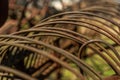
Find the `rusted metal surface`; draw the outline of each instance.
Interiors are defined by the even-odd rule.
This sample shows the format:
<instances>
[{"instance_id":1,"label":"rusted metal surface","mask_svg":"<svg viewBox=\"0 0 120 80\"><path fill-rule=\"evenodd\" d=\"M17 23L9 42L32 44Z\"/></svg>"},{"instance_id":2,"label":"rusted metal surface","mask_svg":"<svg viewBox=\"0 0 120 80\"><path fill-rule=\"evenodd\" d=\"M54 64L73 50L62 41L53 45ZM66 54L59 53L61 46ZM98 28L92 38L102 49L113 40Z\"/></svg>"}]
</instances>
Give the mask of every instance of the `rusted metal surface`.
<instances>
[{"instance_id":1,"label":"rusted metal surface","mask_svg":"<svg viewBox=\"0 0 120 80\"><path fill-rule=\"evenodd\" d=\"M97 55L101 57L106 63L112 69L116 75L120 75L120 54L117 48L118 47L119 49L120 43L120 32L119 30L120 26L120 22L117 20L120 20L120 12L117 8L113 6L114 7L108 6L110 7L98 6L99 7L94 6L92 7L86 8L79 11L66 12L54 15L48 18L41 21L32 28L7 35L0 35L0 64L1 62L0 69L0 74L1 80L5 77L9 77L10 80L16 79L35 80L43 80L47 78L53 73L57 70L61 68L64 68L68 70L75 75L78 79L82 80L86 80L86 76L87 75L94 80L104 80L103 75L93 68L87 63L85 61L85 55L88 58L92 56ZM76 65L80 70L74 70L70 63L72 63ZM86 50L91 50L92 52L91 53ZM83 33L82 30L86 30ZM112 51L107 51L110 50Z\"/></svg>"}]
</instances>

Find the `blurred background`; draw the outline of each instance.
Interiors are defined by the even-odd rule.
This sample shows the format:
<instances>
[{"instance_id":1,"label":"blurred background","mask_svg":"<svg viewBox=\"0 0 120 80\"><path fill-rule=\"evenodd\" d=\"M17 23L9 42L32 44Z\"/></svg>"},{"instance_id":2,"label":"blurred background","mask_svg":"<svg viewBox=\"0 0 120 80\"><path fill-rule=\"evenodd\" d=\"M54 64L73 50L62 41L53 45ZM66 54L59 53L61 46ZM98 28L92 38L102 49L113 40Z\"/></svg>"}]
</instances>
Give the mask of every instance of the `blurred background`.
<instances>
[{"instance_id":1,"label":"blurred background","mask_svg":"<svg viewBox=\"0 0 120 80\"><path fill-rule=\"evenodd\" d=\"M4 28L3 28L1 33L4 34L8 34L13 32L18 31L22 29L27 29L33 26L39 22L41 20L55 14L66 11L74 10L78 10L80 6L79 7L80 1L81 0L9 0L9 13L8 20L4 26Z\"/></svg>"},{"instance_id":2,"label":"blurred background","mask_svg":"<svg viewBox=\"0 0 120 80\"><path fill-rule=\"evenodd\" d=\"M18 31L22 29L27 29L33 26L39 22L41 20L55 14L62 12L69 11L73 11L80 10L80 9L85 7L87 4L87 6L91 4L96 2L96 0L9 0L9 13L8 20L4 26L4 27L1 32L3 34L8 34L13 32ZM109 1L107 2L115 1L119 2L119 0L100 0L101 2L104 1Z\"/></svg>"}]
</instances>

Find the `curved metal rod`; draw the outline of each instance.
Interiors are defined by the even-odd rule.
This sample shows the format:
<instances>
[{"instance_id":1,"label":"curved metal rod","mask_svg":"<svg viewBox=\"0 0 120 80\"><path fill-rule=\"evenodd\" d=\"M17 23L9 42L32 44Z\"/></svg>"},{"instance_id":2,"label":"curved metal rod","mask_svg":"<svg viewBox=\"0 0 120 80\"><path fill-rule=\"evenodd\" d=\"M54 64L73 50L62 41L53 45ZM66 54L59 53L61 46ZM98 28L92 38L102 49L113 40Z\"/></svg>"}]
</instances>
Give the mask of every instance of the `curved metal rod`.
<instances>
[{"instance_id":1,"label":"curved metal rod","mask_svg":"<svg viewBox=\"0 0 120 80\"><path fill-rule=\"evenodd\" d=\"M40 21L40 23L44 22L48 20L52 20L51 19L56 17L59 16L73 14L77 14L88 15L98 17L103 19L115 25L120 28L120 25L112 20L109 19L104 16L102 16L88 12L83 12L77 11L74 11L70 12L66 12L57 14L49 17L45 19ZM35 27L38 25L34 26Z\"/></svg>"},{"instance_id":2,"label":"curved metal rod","mask_svg":"<svg viewBox=\"0 0 120 80\"><path fill-rule=\"evenodd\" d=\"M42 27L39 29L43 28L42 29L53 30L49 32L48 33L54 33L52 31L59 31L64 32L68 32L67 36L66 34L65 36L67 37L69 33L70 34L72 34L78 36L76 37L81 36L79 37L83 38L88 41L89 40L91 40L89 38L85 37L81 34L77 33L73 31L60 28L52 27ZM117 55L119 60L120 59L119 54L114 48L115 51L113 52L116 53L116 57ZM55 32L59 34L61 32ZM80 41L80 40L76 38L76 40ZM84 43L86 42L81 42ZM62 35L64 35L63 33ZM43 31L44 31L45 30L43 30ZM46 33L46 32L45 31L45 33ZM44 35L44 34L43 33L43 35ZM48 35L49 35L50 34L48 34ZM62 36L61 35L61 37L62 37ZM79 43L79 42L78 41L78 43Z\"/></svg>"},{"instance_id":3,"label":"curved metal rod","mask_svg":"<svg viewBox=\"0 0 120 80\"><path fill-rule=\"evenodd\" d=\"M29 75L17 70L10 68L6 66L0 65L0 71L4 71L12 73L22 78L22 79L29 80L38 80L34 78Z\"/></svg>"},{"instance_id":4,"label":"curved metal rod","mask_svg":"<svg viewBox=\"0 0 120 80\"><path fill-rule=\"evenodd\" d=\"M87 42L82 45L79 51L79 55L78 55L81 59L82 52L84 47L89 44L96 42L103 43L110 47L112 51L116 53L116 49L115 51L114 48L112 46L105 42L101 40L91 40ZM116 66L112 66L116 71L120 76L120 72L119 69L116 68ZM120 58L120 55L118 55L119 56ZM120 65L119 66L120 68Z\"/></svg>"},{"instance_id":5,"label":"curved metal rod","mask_svg":"<svg viewBox=\"0 0 120 80\"><path fill-rule=\"evenodd\" d=\"M91 6L93 7L89 7L82 9L80 9L84 11L85 10L100 10L108 12L111 12L118 15L119 17L120 15L119 10L116 8L112 7L108 7L96 6Z\"/></svg>"},{"instance_id":6,"label":"curved metal rod","mask_svg":"<svg viewBox=\"0 0 120 80\"><path fill-rule=\"evenodd\" d=\"M57 22L61 21L68 22L66 21L79 22L84 23L90 25L91 25L102 30L106 32L113 37L119 41L120 41L118 37L118 35L117 37L114 33L110 33L112 32L110 31L104 27L105 28L101 27L97 26L97 25L90 23L92 22L81 21L83 20L71 19L55 19L49 22L55 22L59 21ZM48 21L47 23L49 23ZM42 24L41 23L41 25L42 25Z\"/></svg>"},{"instance_id":7,"label":"curved metal rod","mask_svg":"<svg viewBox=\"0 0 120 80\"><path fill-rule=\"evenodd\" d=\"M17 43L21 43L21 41L17 41ZM89 73L92 77L96 75L93 75ZM30 43L28 44L32 44L34 43ZM22 43L24 43L23 41ZM50 34L50 33L49 32L49 34ZM86 72L86 71L85 70L85 72Z\"/></svg>"},{"instance_id":8,"label":"curved metal rod","mask_svg":"<svg viewBox=\"0 0 120 80\"><path fill-rule=\"evenodd\" d=\"M43 29L42 31L44 31ZM51 31L50 30L50 32L51 32ZM62 33L62 35L63 35L63 34Z\"/></svg>"},{"instance_id":9,"label":"curved metal rod","mask_svg":"<svg viewBox=\"0 0 120 80\"><path fill-rule=\"evenodd\" d=\"M116 51L116 49L111 45L108 44L109 46L106 46L110 48L110 50L112 50L114 53L116 57L116 58L102 46L98 44L97 46L102 49L102 50L108 54L109 57L111 57L116 62L116 64L118 64L120 66L120 54ZM117 59L119 60L118 62ZM116 58L118 58L116 59ZM105 42L106 43L106 42ZM97 43L96 43L97 44ZM99 45L99 46L98 45Z\"/></svg>"},{"instance_id":10,"label":"curved metal rod","mask_svg":"<svg viewBox=\"0 0 120 80\"><path fill-rule=\"evenodd\" d=\"M73 14L75 15L76 14L89 15L93 16L98 17L105 20L118 27L119 28L120 28L119 24L115 22L114 21L109 19L104 16L100 15L102 16L98 15L88 12L82 12L74 11L72 12L68 12L57 14L53 16L47 18L43 20L42 21L46 20L45 21L49 19L49 18L57 17L55 16L60 16L64 14L64 15ZM36 27L35 25L34 27ZM52 19L50 19L50 20L51 20ZM41 22L40 21L40 23L41 23Z\"/></svg>"},{"instance_id":11,"label":"curved metal rod","mask_svg":"<svg viewBox=\"0 0 120 80\"><path fill-rule=\"evenodd\" d=\"M63 36L69 37L69 39L71 39L79 43L82 43L86 41L83 41L83 40L76 37L70 34L60 31L54 30L44 29L40 28L42 29L33 29L28 31L33 31L37 32L37 31L41 32L45 32L57 34L57 33ZM85 36L82 35L78 36L84 39L87 39L83 37ZM28 36L26 37L31 37L35 35L36 34ZM40 34L41 34L41 33L40 32Z\"/></svg>"},{"instance_id":12,"label":"curved metal rod","mask_svg":"<svg viewBox=\"0 0 120 80\"><path fill-rule=\"evenodd\" d=\"M83 38L87 40L89 40L89 38L83 35L73 31L67 29L54 27L42 27L38 28L35 28L27 30L24 30L12 33L12 35L18 35L26 33L35 32L39 31L37 32L44 32L40 29L42 29L55 30L69 33L70 34L76 35L77 36L81 38Z\"/></svg>"},{"instance_id":13,"label":"curved metal rod","mask_svg":"<svg viewBox=\"0 0 120 80\"><path fill-rule=\"evenodd\" d=\"M55 34L59 32L56 32L56 30L53 31L49 31L50 30L50 27L48 31L49 31L49 33L54 32ZM75 38L75 41L77 40L79 42L79 41L81 42L82 41ZM41 32L44 32L45 30L42 29ZM68 35L65 35L65 36L68 36ZM118 53L115 54L118 55ZM62 34L63 36L64 34ZM73 36L73 37L75 37ZM43 27L44 28L44 27ZM51 29L52 29L52 28ZM114 58L113 58L114 59Z\"/></svg>"},{"instance_id":14,"label":"curved metal rod","mask_svg":"<svg viewBox=\"0 0 120 80\"><path fill-rule=\"evenodd\" d=\"M40 54L38 55L43 55L56 62L59 64L60 64L67 69L74 73L75 75L83 80L84 80L84 77L82 76L83 75L77 72L73 69L70 67L69 67L67 63L61 61L57 58L52 55L48 55L48 53L44 51L36 49L36 48L29 46L27 46L22 44L18 44L16 43L15 45L15 42L0 42L1 45L9 45L23 48L34 52Z\"/></svg>"},{"instance_id":15,"label":"curved metal rod","mask_svg":"<svg viewBox=\"0 0 120 80\"><path fill-rule=\"evenodd\" d=\"M96 10L92 11L93 10L89 10L85 11L82 12L96 12L103 13L107 15L110 15L111 17L111 21L119 25L120 25L120 23L117 22L112 19L112 18L116 18L118 21L120 18L120 17L116 15L112 14L109 13L111 12L108 12L100 10ZM109 18L108 17L108 19L109 19ZM120 28L120 27L119 26L119 28Z\"/></svg>"},{"instance_id":16,"label":"curved metal rod","mask_svg":"<svg viewBox=\"0 0 120 80\"><path fill-rule=\"evenodd\" d=\"M51 45L44 43L40 41L33 40L28 38L18 36L8 35L4 36L6 35L1 36L3 35L0 35L1 38L6 38L4 37L9 38L16 38L25 40L30 41L32 42L30 43L37 43L35 44L43 45L51 49L52 49L57 52L63 55L69 59L70 59L75 63L81 68L86 71L89 71L96 75L100 80L102 79L99 74L98 74L91 68L86 64L79 59L68 52L66 51ZM50 55L46 54L42 54L41 52L42 55L47 56L48 56L48 59ZM12 45L16 45L18 44L14 44ZM90 75L93 75L91 74L87 73ZM2 45L2 42L1 43ZM24 46L25 46L25 45L24 44ZM51 54L51 56L52 56L52 55ZM50 57L50 59L51 59L51 58ZM52 58L52 60L53 60L53 59Z\"/></svg>"},{"instance_id":17,"label":"curved metal rod","mask_svg":"<svg viewBox=\"0 0 120 80\"><path fill-rule=\"evenodd\" d=\"M46 27L46 28L45 27L41 27L42 29L40 30L40 29L39 30L37 29L37 31L40 31L40 32L46 32L42 34L38 34L38 35L45 35L46 33L55 33L55 34L51 34L54 35L54 36L57 35L58 36L64 37L65 36L66 38L71 39L77 42L82 44L86 42L82 40L68 34L63 33L65 29L60 29L60 28L51 28L51 27ZM35 35L29 36L29 37L38 36L34 34ZM29 31L36 31L34 29ZM59 32L58 30L62 30L62 32ZM83 38L87 40L90 40L90 39ZM117 52L116 55L120 55ZM44 30L44 29L48 29L48 30ZM73 32L72 30L71 32ZM78 34L77 36L79 36ZM57 33L59 33L57 34ZM58 34L60 34L58 35ZM70 38L70 37L72 37ZM118 57L119 58L119 56ZM69 30L68 30L69 31ZM81 36L81 35L80 35ZM83 37L83 36L82 36Z\"/></svg>"},{"instance_id":18,"label":"curved metal rod","mask_svg":"<svg viewBox=\"0 0 120 80\"><path fill-rule=\"evenodd\" d=\"M59 37L57 36L67 38L75 41L79 43L84 44L86 42L84 41L81 42L83 43L79 42L81 40L79 39L68 37L66 34L64 37L64 34L55 33L57 34L55 34L51 32L46 32L42 34L38 34L30 36L28 37L32 37L45 36L55 36ZM109 48L113 48L112 49L118 59L119 60L120 60L120 56L118 52L112 47ZM116 61L116 59L114 60L118 63L119 66L120 64L118 61ZM112 57L113 61L114 59L114 57L113 56L109 56ZM99 45L98 47L102 47L101 48L103 47ZM110 53L107 54L112 55ZM97 45L98 45L98 44L97 43ZM105 51L105 50L104 49L104 51Z\"/></svg>"},{"instance_id":19,"label":"curved metal rod","mask_svg":"<svg viewBox=\"0 0 120 80\"><path fill-rule=\"evenodd\" d=\"M37 29L37 31L40 31L40 32L46 32L42 34L41 33L36 35L35 34L31 36L28 36L28 37L33 37L33 36L35 37L35 36L38 36L38 35L46 35L46 33L54 33L49 35L60 36L60 37L65 37L67 38L73 40L79 43L81 43L82 44L86 42L80 39L70 35L68 34L63 33L65 29L55 28L54 27L52 28L51 27L47 27L45 28L45 27L41 27L39 30ZM90 39L83 38L87 40L90 40ZM116 53L116 56L120 54ZM58 30L61 30L61 32L58 31ZM79 35L76 35L76 36L79 36ZM48 36L49 34L47 34ZM73 31L70 31L73 32ZM33 30L34 31L34 29ZM42 29L41 28L42 28ZM40 29L41 29L41 30ZM45 30L44 30L45 29ZM46 29L47 29L47 30ZM30 31L31 31L31 30ZM68 30L69 31L69 30ZM74 35L74 34L73 34ZM83 37L83 36L82 36ZM119 57L119 56L118 57Z\"/></svg>"},{"instance_id":20,"label":"curved metal rod","mask_svg":"<svg viewBox=\"0 0 120 80\"><path fill-rule=\"evenodd\" d=\"M52 31L49 31L50 30L50 27L48 31L50 33L53 32L54 29L53 28L51 28ZM41 30L41 32L47 31L46 30ZM78 40L79 41L81 42L81 40ZM44 27L41 27L41 28L44 28ZM58 32L55 32L55 33L58 33ZM115 54L118 55L118 53ZM64 34L62 33L63 36ZM57 29L55 31L58 30ZM65 35L66 37L67 35ZM77 39L76 40L77 41ZM59 29L59 28L58 28ZM33 30L34 30L34 29ZM38 30L38 29L37 29ZM31 31L31 30L30 30ZM82 42L83 42L83 41Z\"/></svg>"},{"instance_id":21,"label":"curved metal rod","mask_svg":"<svg viewBox=\"0 0 120 80\"><path fill-rule=\"evenodd\" d=\"M79 15L75 15L73 16L68 16L66 17L70 18L74 19L72 18L78 19L82 19L80 18L85 19L86 19L90 20L95 21L105 26L106 27L108 27L115 32L120 35L120 32L113 28L113 26L108 25L108 24L101 21L97 19L91 17Z\"/></svg>"},{"instance_id":22,"label":"curved metal rod","mask_svg":"<svg viewBox=\"0 0 120 80\"><path fill-rule=\"evenodd\" d=\"M116 58L102 46L101 45L95 43L97 47L101 48L101 50L103 50L104 52L106 52L107 55L119 66L120 66L120 56L119 53L114 49L114 47L106 43L106 44L109 45L108 47L110 47L110 48L115 53ZM78 54L80 58L80 56L83 54L81 53L81 48L79 49L79 53ZM83 44L84 45L84 44ZM82 50L83 51L83 50ZM81 55L80 54L81 54ZM117 58L117 59L116 59Z\"/></svg>"},{"instance_id":23,"label":"curved metal rod","mask_svg":"<svg viewBox=\"0 0 120 80\"><path fill-rule=\"evenodd\" d=\"M54 34L53 29L52 31L46 32L42 34L37 34L32 36L28 36L31 37L35 36L33 37L38 36L58 36L70 39L75 41L79 43L80 40L81 45L82 44L86 42L84 41L83 40L81 44L81 42L81 40L76 38L75 36L75 39L73 35L73 39L66 36L69 36L67 35L64 36L64 34L60 34L60 31L59 33L57 32ZM120 56L118 52L112 47L111 47L113 51L114 49L114 52L118 59L120 60ZM112 57L110 53L108 53L111 58L116 62L116 64L120 65L120 64L116 59L115 57L114 59L113 55ZM97 44L99 46L97 47L103 48L103 47ZM52 32L53 34L51 34ZM44 31L44 30L43 29L43 31ZM71 37L71 36L70 35L70 37ZM105 51L105 50L104 49L104 51ZM106 50L106 52L107 52L107 51Z\"/></svg>"},{"instance_id":24,"label":"curved metal rod","mask_svg":"<svg viewBox=\"0 0 120 80\"><path fill-rule=\"evenodd\" d=\"M96 8L94 9L85 9L84 11L84 9L81 11L85 12L83 11L88 12L97 12L109 15L110 16L115 18L120 19L120 16L116 15L115 14L114 12L110 12L110 11L106 9L108 11L103 10L105 9L101 9L97 8L99 9ZM99 14L98 13L98 15L99 15Z\"/></svg>"},{"instance_id":25,"label":"curved metal rod","mask_svg":"<svg viewBox=\"0 0 120 80\"><path fill-rule=\"evenodd\" d=\"M76 39L76 37L71 36L73 37L69 36L71 37L67 36L66 36L63 34L55 33L55 34L52 32L47 32L46 30L46 32L42 34L40 33L41 34L37 34L29 36L28 35L29 38L41 36L54 36L66 38L72 40L76 41L78 43L83 44L83 42L86 42L81 40L82 41L79 40L78 42L78 39Z\"/></svg>"},{"instance_id":26,"label":"curved metal rod","mask_svg":"<svg viewBox=\"0 0 120 80\"><path fill-rule=\"evenodd\" d=\"M108 34L104 33L99 30L84 24L77 23L68 21L64 22L66 21L56 21L58 22L54 22L44 23L39 26L43 26L44 26L48 24L70 24L81 26L83 26L96 31L106 36L114 41L118 44L120 45L120 44L119 41L120 43L119 39L116 40L115 38L119 38L117 37L113 38L113 36L109 36ZM39 25L36 26L38 27ZM78 26L76 26L76 27L77 27Z\"/></svg>"},{"instance_id":27,"label":"curved metal rod","mask_svg":"<svg viewBox=\"0 0 120 80\"><path fill-rule=\"evenodd\" d=\"M50 33L49 32L49 34L50 34Z\"/></svg>"}]
</instances>

